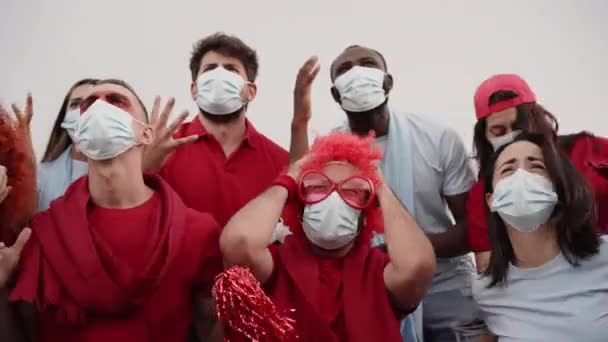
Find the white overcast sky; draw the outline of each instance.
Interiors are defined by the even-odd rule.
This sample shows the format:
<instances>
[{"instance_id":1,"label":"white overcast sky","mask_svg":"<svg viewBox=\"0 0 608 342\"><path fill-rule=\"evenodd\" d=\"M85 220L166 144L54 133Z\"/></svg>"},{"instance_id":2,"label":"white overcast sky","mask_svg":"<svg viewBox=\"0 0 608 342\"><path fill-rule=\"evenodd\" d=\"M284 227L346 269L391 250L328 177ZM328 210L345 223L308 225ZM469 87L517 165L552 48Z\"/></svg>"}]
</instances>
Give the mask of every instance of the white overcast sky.
<instances>
[{"instance_id":1,"label":"white overcast sky","mask_svg":"<svg viewBox=\"0 0 608 342\"><path fill-rule=\"evenodd\" d=\"M188 65L192 43L216 30L236 34L258 51L261 64L257 98L250 106L248 116L259 130L283 146L288 147L292 109L292 90L298 68L312 54L320 56L322 69L313 89L314 113L311 129L322 134L343 120L343 114L330 97L329 63L342 49L353 43L376 48L384 54L396 84L389 101L398 109L425 113L456 128L470 147L474 116L472 99L475 88L481 80L494 73L515 72L527 78L543 104L558 117L563 133L585 129L608 136L608 115L605 104L608 82L608 0L417 1L279 1L212 1L174 0L170 1L0 0L0 102L24 101L26 91L31 90L35 98L34 141L38 156L42 153L65 92L74 81L83 77L121 78L132 84L149 106L155 95L176 96L178 109L196 109L189 92L190 76Z\"/></svg>"}]
</instances>

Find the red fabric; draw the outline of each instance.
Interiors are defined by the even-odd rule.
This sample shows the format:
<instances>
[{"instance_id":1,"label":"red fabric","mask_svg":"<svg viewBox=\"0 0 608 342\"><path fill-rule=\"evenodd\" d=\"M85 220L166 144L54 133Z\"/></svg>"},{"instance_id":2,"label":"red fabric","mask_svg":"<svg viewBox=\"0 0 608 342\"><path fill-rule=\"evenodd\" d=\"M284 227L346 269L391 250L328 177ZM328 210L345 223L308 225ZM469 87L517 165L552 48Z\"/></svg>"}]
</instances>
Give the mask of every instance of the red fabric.
<instances>
[{"instance_id":1,"label":"red fabric","mask_svg":"<svg viewBox=\"0 0 608 342\"><path fill-rule=\"evenodd\" d=\"M608 168L608 139L604 138L589 136L581 136L575 143L569 157L573 164L583 175L589 183L594 193L598 216L598 224L603 233L608 233L608 180L598 172L597 167L603 167ZM467 234L469 246L473 252L477 253L489 251L491 249L488 231L486 210L485 205L485 185L483 180L479 180L470 191L466 205L467 223Z\"/></svg>"},{"instance_id":2,"label":"red fabric","mask_svg":"<svg viewBox=\"0 0 608 342\"><path fill-rule=\"evenodd\" d=\"M163 167L161 174L166 181L176 190L187 206L200 211L211 213L222 227L226 224L230 217L249 201L258 195L269 186L272 182L286 167L288 163L288 152L255 130L251 124L247 122L247 129L244 139L238 148L227 158L220 144L204 127L197 117L191 122L183 125L175 136L182 137L196 134L200 136L198 141L178 148Z\"/></svg>"},{"instance_id":3,"label":"red fabric","mask_svg":"<svg viewBox=\"0 0 608 342\"><path fill-rule=\"evenodd\" d=\"M571 151L570 158L574 165L585 177L589 183L594 193L598 216L598 223L600 228L604 233L608 233L608 179L602 175L600 169L608 170L608 140L607 138L584 135L577 139Z\"/></svg>"},{"instance_id":4,"label":"red fabric","mask_svg":"<svg viewBox=\"0 0 608 342\"><path fill-rule=\"evenodd\" d=\"M296 322L296 328L301 341L317 341L321 342L344 341L356 342L371 341L401 341L399 314L392 306L384 282L384 269L389 261L388 256L377 248L369 248L369 238L363 238L360 234L353 248L345 257L335 260L318 257L311 253L310 246L303 234L295 234L287 238L285 245L274 245L270 248L274 261L273 275L265 285L266 292L278 307L286 309L295 309L293 316ZM285 222L293 231L301 232L301 224L297 216L291 215L298 211L297 205L288 204L284 217Z\"/></svg>"},{"instance_id":5,"label":"red fabric","mask_svg":"<svg viewBox=\"0 0 608 342\"><path fill-rule=\"evenodd\" d=\"M221 269L221 258L218 241L220 228L209 215L188 209L174 191L159 177L146 177L146 184L158 193L141 207L124 210L124 222L119 222L118 211L91 207L89 203L88 178L84 177L73 183L62 197L52 203L50 209L36 216L32 222L33 235L23 252L16 287L11 294L11 300L31 302L39 308L40 341L152 341L185 340L191 319L190 310L191 290L210 291L214 277Z\"/></svg>"},{"instance_id":6,"label":"red fabric","mask_svg":"<svg viewBox=\"0 0 608 342\"><path fill-rule=\"evenodd\" d=\"M479 85L474 96L474 103L476 112L476 116L478 120L482 119L488 116L492 113L515 107L520 104L525 103L531 103L536 102L536 97L524 79L517 75L513 74L501 74L490 77ZM489 105L489 100L492 95L499 91L512 91L518 95L516 98Z\"/></svg>"}]
</instances>

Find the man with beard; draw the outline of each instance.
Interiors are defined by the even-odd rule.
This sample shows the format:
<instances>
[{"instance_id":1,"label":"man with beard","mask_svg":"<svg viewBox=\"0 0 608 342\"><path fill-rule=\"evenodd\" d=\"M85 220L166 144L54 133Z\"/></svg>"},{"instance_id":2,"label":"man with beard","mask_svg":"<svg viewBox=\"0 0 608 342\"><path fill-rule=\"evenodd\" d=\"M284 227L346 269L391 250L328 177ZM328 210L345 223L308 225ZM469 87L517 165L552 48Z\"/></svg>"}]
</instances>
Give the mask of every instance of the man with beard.
<instances>
[{"instance_id":1,"label":"man with beard","mask_svg":"<svg viewBox=\"0 0 608 342\"><path fill-rule=\"evenodd\" d=\"M467 194L474 182L474 175L467 161L466 150L461 139L455 131L420 114L398 112L388 106L388 98L393 86L393 77L388 73L386 60L378 51L360 46L349 46L331 64L332 96L345 112L348 120L340 129L365 137L372 129L376 135L376 141L384 155L380 165L387 182L430 239L437 257L437 269L429 292L416 315L423 318L418 320L417 335L427 342L457 341L452 329L455 324L469 323L477 318L478 312L471 295L471 283L474 271L466 240L465 202ZM310 90L296 94L295 103L302 108L294 111L294 121L306 122L310 115L310 95ZM292 151L300 151L291 158L297 160L307 149L307 140L292 141ZM372 244L380 247L384 246L383 231L376 231ZM405 323L403 334L406 340L412 340L411 331ZM311 58L302 69L310 68L316 62ZM301 124L299 129L304 130L306 125ZM306 136L302 131L297 136Z\"/></svg>"},{"instance_id":2,"label":"man with beard","mask_svg":"<svg viewBox=\"0 0 608 342\"><path fill-rule=\"evenodd\" d=\"M174 103L171 99L159 117L160 100L156 99L153 110L154 125L158 138L148 150L143 166L148 170L160 170L160 174L176 190L188 207L212 214L221 226L225 225L232 215L248 202L264 191L288 164L288 152L257 131L246 116L248 103L254 100L257 90L255 82L258 72L258 54L238 38L221 33L216 33L195 43L190 62L192 98L199 106L199 114L191 122L178 126L185 117L184 113L173 125L165 126ZM201 315L206 315L208 324L214 320L212 312L207 312L213 307L208 303L200 303L195 310L202 310ZM200 336L209 330L210 325L197 327Z\"/></svg>"}]
</instances>

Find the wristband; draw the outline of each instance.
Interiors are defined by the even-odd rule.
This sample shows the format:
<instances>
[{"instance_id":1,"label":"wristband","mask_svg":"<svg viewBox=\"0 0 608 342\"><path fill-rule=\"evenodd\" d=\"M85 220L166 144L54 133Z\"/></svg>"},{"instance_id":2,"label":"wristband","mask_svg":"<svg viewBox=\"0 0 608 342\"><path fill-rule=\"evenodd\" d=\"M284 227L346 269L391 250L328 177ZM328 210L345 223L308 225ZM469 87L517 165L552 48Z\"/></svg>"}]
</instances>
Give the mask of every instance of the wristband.
<instances>
[{"instance_id":1,"label":"wristband","mask_svg":"<svg viewBox=\"0 0 608 342\"><path fill-rule=\"evenodd\" d=\"M297 188L297 184L295 180L291 177L286 174L280 174L272 183L272 185L280 186L284 188L288 191L288 198L292 198L296 193Z\"/></svg>"}]
</instances>

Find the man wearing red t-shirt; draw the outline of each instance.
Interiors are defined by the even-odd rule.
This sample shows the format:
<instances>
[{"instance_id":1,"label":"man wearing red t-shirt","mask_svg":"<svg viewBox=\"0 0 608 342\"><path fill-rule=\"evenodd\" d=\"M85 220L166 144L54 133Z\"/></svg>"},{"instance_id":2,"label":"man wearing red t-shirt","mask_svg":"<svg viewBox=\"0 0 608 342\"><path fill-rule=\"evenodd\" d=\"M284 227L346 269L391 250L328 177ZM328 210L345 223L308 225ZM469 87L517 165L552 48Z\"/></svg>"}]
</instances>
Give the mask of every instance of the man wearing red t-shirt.
<instances>
[{"instance_id":1,"label":"man wearing red t-shirt","mask_svg":"<svg viewBox=\"0 0 608 342\"><path fill-rule=\"evenodd\" d=\"M192 99L198 104L199 114L191 122L181 125L173 136L161 133L167 130L162 122L157 124L161 137L153 145L145 160L147 169L160 169L160 174L176 191L187 205L195 209L212 213L221 227L240 208L266 188L287 165L288 152L257 131L246 117L248 103L254 100L257 90L255 82L258 71L257 53L238 38L221 33L217 33L199 41L195 45L190 62ZM173 151L174 142L188 142ZM158 112L158 100L153 111ZM165 108L165 115L172 108ZM172 106L172 100L167 106Z\"/></svg>"},{"instance_id":2,"label":"man wearing red t-shirt","mask_svg":"<svg viewBox=\"0 0 608 342\"><path fill-rule=\"evenodd\" d=\"M5 341L18 341L25 335L40 341L185 341L191 320L190 305L191 293L208 293L214 278L221 268L218 240L220 227L211 216L188 208L166 182L159 177L143 175L141 167L144 147L154 140L154 132L148 124L147 113L139 98L126 83L116 80L107 80L99 83L81 105L81 116L76 140L80 151L88 158L89 174L73 183L63 196L52 202L50 208L36 216L31 223L31 238L26 243L30 230L26 228L13 247L0 249L0 288L6 288L20 255L20 263L9 299L24 306L23 310L35 315L24 315L25 325L18 325L10 315L0 315ZM9 313L5 290L0 302L5 306L0 312Z\"/></svg>"},{"instance_id":3,"label":"man wearing red t-shirt","mask_svg":"<svg viewBox=\"0 0 608 342\"><path fill-rule=\"evenodd\" d=\"M255 82L258 72L258 62L257 53L238 38L221 33L217 33L196 42L190 61L192 99L198 104L199 114L191 122L179 125L188 114L183 113L176 122L168 127L165 125L174 103L171 99L159 116L160 100L155 101L152 117L158 138L147 151L143 169L153 171L160 170L160 174L173 188L188 206L197 210L211 213L222 227L234 213L269 186L274 178L288 165L288 152L257 131L246 117L248 103L254 100L257 90ZM205 310L200 313L209 316L207 320L213 320L211 314ZM209 327L197 327L200 334Z\"/></svg>"}]
</instances>

